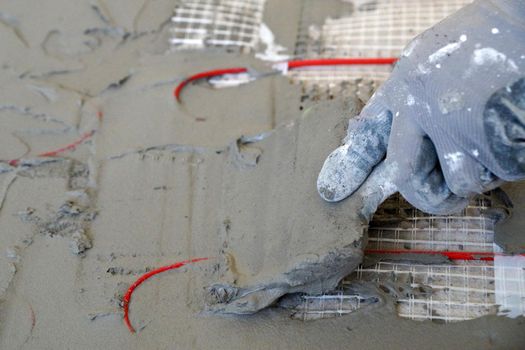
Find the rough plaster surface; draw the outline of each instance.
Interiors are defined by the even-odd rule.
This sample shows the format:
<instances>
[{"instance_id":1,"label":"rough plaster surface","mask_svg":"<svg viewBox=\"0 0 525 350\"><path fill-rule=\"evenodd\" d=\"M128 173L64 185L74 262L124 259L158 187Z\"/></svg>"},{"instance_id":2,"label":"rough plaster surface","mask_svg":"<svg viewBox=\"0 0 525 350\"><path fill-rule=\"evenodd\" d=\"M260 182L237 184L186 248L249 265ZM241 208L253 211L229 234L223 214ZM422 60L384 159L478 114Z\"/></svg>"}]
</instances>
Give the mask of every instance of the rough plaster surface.
<instances>
[{"instance_id":1,"label":"rough plaster surface","mask_svg":"<svg viewBox=\"0 0 525 350\"><path fill-rule=\"evenodd\" d=\"M201 83L184 92L184 106L175 104L172 97L173 85L189 73L222 66L249 65L260 69L265 66L250 57L220 50L180 53L167 52L166 24L175 2L166 0L122 1L93 0L32 2L15 0L0 3L0 124L0 160L23 158L18 166L0 165L0 349L136 349L399 348L518 348L523 342L523 320L491 317L450 325L399 320L390 304L368 309L341 318L304 323L290 319L288 311L271 308L250 316L218 316L215 312L251 312L270 303L285 292L328 290L360 260L361 219L359 199L336 206L322 202L315 191L316 169L344 135L345 118L356 112L354 100L335 100L300 112L300 88L281 78L270 78L237 88L214 90ZM293 48L302 2L268 0L264 21L273 31L279 44ZM125 290L139 275L153 268L198 255L216 258L155 277L136 290L131 307L131 320L139 332L131 336L123 324L120 300ZM37 158L36 154L62 147L93 128L97 132L88 141L55 159ZM235 293L209 293L219 284Z\"/></svg>"}]
</instances>

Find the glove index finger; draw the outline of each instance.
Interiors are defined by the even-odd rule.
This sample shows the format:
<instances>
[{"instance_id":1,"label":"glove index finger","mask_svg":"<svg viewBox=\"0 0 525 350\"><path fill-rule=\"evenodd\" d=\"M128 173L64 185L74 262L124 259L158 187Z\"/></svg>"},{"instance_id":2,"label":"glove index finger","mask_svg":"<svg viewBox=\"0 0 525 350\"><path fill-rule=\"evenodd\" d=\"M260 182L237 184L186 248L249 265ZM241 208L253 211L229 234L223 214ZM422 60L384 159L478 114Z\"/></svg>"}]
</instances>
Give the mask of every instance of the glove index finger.
<instances>
[{"instance_id":1,"label":"glove index finger","mask_svg":"<svg viewBox=\"0 0 525 350\"><path fill-rule=\"evenodd\" d=\"M376 166L358 190L354 196L359 196L362 200L362 204L360 212L361 217L365 222L369 222L375 212L381 203L382 203L390 196L398 191L397 185L395 184L396 180L399 176L399 169L397 164L384 160Z\"/></svg>"},{"instance_id":2,"label":"glove index finger","mask_svg":"<svg viewBox=\"0 0 525 350\"><path fill-rule=\"evenodd\" d=\"M318 191L322 198L330 202L337 202L347 197L357 190L373 169L385 156L392 123L392 112L379 102L377 98L373 98L358 117L350 120L344 144L332 152L326 159L318 177L317 184Z\"/></svg>"}]
</instances>

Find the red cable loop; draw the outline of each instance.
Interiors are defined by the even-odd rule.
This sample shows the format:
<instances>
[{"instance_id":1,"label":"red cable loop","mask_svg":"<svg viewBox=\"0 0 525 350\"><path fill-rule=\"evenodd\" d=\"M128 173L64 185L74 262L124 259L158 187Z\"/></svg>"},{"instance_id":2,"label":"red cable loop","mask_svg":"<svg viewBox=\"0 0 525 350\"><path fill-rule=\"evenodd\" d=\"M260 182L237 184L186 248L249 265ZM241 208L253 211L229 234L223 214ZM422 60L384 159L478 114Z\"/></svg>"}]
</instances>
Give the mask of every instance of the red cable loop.
<instances>
[{"instance_id":1,"label":"red cable loop","mask_svg":"<svg viewBox=\"0 0 525 350\"><path fill-rule=\"evenodd\" d=\"M167 270L177 269L188 264L203 261L210 259L211 258L196 258L179 262L150 271L139 277L128 289L123 298L124 320L127 327L131 333L135 333L135 330L131 323L129 319L129 306L133 292L139 286L145 281L151 277L162 272L169 271Z\"/></svg>"},{"instance_id":2,"label":"red cable loop","mask_svg":"<svg viewBox=\"0 0 525 350\"><path fill-rule=\"evenodd\" d=\"M303 67L320 66L354 65L390 65L395 63L399 59L392 57L388 58L338 58L320 59L296 60L287 62L287 69L294 69ZM197 80L210 78L227 74L236 74L248 72L248 69L244 67L236 67L234 68L220 69L201 72L193 75L187 78L177 85L173 93L176 100L180 103L181 101L180 95L183 89L190 83Z\"/></svg>"},{"instance_id":3,"label":"red cable loop","mask_svg":"<svg viewBox=\"0 0 525 350\"><path fill-rule=\"evenodd\" d=\"M228 74L236 74L243 73L247 72L247 68L239 67L238 68L234 68L220 69L208 71L203 72L195 74L187 78L178 85L174 91L174 96L179 103L181 102L180 95L185 86L191 82L202 79Z\"/></svg>"}]
</instances>

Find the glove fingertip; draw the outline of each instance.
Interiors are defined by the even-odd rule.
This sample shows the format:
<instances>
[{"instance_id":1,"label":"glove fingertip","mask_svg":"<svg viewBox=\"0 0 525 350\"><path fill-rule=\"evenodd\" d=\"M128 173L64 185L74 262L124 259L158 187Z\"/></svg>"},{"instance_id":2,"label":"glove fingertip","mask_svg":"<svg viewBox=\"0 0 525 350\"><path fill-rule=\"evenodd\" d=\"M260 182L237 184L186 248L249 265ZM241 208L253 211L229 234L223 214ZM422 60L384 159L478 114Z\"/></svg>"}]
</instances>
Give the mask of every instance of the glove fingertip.
<instances>
[{"instance_id":1,"label":"glove fingertip","mask_svg":"<svg viewBox=\"0 0 525 350\"><path fill-rule=\"evenodd\" d=\"M343 145L332 152L325 161L317 179L317 187L319 194L325 201L332 202L337 202L343 200L357 190L367 177L369 172L356 166L352 157L349 157L349 145Z\"/></svg>"}]
</instances>

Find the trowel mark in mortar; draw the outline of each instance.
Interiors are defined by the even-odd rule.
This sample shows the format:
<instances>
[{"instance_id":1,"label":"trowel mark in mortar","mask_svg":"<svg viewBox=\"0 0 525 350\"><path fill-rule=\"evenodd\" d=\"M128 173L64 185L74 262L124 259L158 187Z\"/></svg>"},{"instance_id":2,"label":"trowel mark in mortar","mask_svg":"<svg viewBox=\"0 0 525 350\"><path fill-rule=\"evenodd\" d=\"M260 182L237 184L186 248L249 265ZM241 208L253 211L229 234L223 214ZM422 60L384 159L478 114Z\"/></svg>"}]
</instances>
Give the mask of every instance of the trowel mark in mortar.
<instances>
[{"instance_id":1,"label":"trowel mark in mortar","mask_svg":"<svg viewBox=\"0 0 525 350\"><path fill-rule=\"evenodd\" d=\"M30 117L40 121L53 123L58 125L62 127L62 132L68 132L73 126L69 124L46 113L38 112L33 111L31 107L27 106L22 106L11 104L2 104L0 107L0 111L8 111L13 112L20 115Z\"/></svg>"},{"instance_id":2,"label":"trowel mark in mortar","mask_svg":"<svg viewBox=\"0 0 525 350\"><path fill-rule=\"evenodd\" d=\"M131 25L127 27L122 23L119 23L112 14L110 7L105 1L98 0L98 4L92 4L91 8L106 27L104 27L108 32L111 31L115 34L122 36L124 40L129 37L137 37L146 34L150 34L158 32L168 23L170 22L170 17L169 13L166 17L159 18L162 22L155 21L155 25L153 25L153 29L141 31L139 31L139 23L142 18L146 17L147 10L152 3L152 0L143 0L141 5L137 8L132 3L126 11L131 14L135 9L136 11L132 19ZM150 20L153 18L147 18Z\"/></svg>"},{"instance_id":3,"label":"trowel mark in mortar","mask_svg":"<svg viewBox=\"0 0 525 350\"><path fill-rule=\"evenodd\" d=\"M9 288L12 282L17 271L16 267L15 262L11 261L6 265L7 267L7 272L2 272L3 277L0 281L0 298L4 299L3 298L5 294Z\"/></svg>"},{"instance_id":4,"label":"trowel mark in mortar","mask_svg":"<svg viewBox=\"0 0 525 350\"><path fill-rule=\"evenodd\" d=\"M151 267L147 267L139 269L132 269L120 266L110 266L106 271L106 273L108 273L111 275L133 275L144 274L154 269Z\"/></svg>"},{"instance_id":5,"label":"trowel mark in mortar","mask_svg":"<svg viewBox=\"0 0 525 350\"><path fill-rule=\"evenodd\" d=\"M5 182L1 193L0 196L0 211L2 210L4 203L8 193L9 189L16 179L18 175L14 172L12 172L12 173L8 175L8 177Z\"/></svg>"},{"instance_id":6,"label":"trowel mark in mortar","mask_svg":"<svg viewBox=\"0 0 525 350\"><path fill-rule=\"evenodd\" d=\"M73 199L67 201L54 213L45 218L38 216L35 209L28 208L24 211L18 213L19 218L24 222L30 223L34 225L37 233L51 237L57 236L62 237L66 237L70 239L70 248L72 253L76 255L81 255L93 246L90 238L87 233L89 230L90 222L96 217L96 212L93 208L77 202Z\"/></svg>"},{"instance_id":7,"label":"trowel mark in mortar","mask_svg":"<svg viewBox=\"0 0 525 350\"><path fill-rule=\"evenodd\" d=\"M27 303L29 310L30 316L30 320L31 322L29 331L27 336L23 343L24 344L25 344L31 339L33 335L33 331L36 325L36 315L34 310L32 306L28 301Z\"/></svg>"},{"instance_id":8,"label":"trowel mark in mortar","mask_svg":"<svg viewBox=\"0 0 525 350\"><path fill-rule=\"evenodd\" d=\"M6 27L10 28L17 39L27 48L29 48L29 44L27 40L22 32L19 27L19 22L17 18L9 14L2 12L0 12L0 23L4 24Z\"/></svg>"}]
</instances>

